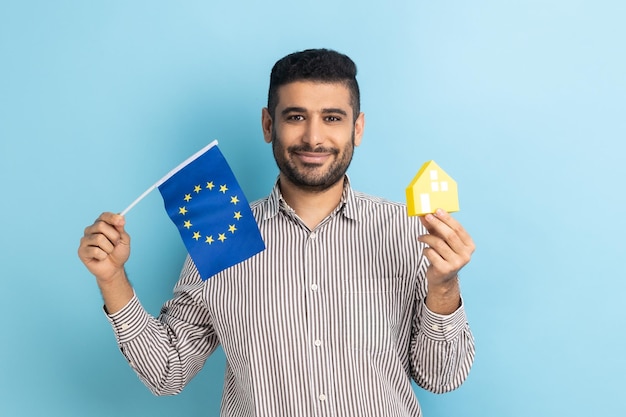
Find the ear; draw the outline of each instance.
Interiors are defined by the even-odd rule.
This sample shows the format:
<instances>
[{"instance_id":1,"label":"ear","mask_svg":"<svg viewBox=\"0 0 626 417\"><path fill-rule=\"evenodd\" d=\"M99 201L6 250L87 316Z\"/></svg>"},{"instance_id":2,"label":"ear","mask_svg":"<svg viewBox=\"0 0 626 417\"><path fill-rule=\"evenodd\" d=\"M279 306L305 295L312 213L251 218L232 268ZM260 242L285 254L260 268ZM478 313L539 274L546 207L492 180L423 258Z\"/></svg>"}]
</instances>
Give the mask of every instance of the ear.
<instances>
[{"instance_id":1,"label":"ear","mask_svg":"<svg viewBox=\"0 0 626 417\"><path fill-rule=\"evenodd\" d=\"M272 139L273 121L268 109L263 107L262 112L262 127L265 143L271 143Z\"/></svg>"},{"instance_id":2,"label":"ear","mask_svg":"<svg viewBox=\"0 0 626 417\"><path fill-rule=\"evenodd\" d=\"M365 125L365 116L363 112L361 112L358 116L355 122L354 129L354 144L355 146L359 146L361 142Z\"/></svg>"}]
</instances>

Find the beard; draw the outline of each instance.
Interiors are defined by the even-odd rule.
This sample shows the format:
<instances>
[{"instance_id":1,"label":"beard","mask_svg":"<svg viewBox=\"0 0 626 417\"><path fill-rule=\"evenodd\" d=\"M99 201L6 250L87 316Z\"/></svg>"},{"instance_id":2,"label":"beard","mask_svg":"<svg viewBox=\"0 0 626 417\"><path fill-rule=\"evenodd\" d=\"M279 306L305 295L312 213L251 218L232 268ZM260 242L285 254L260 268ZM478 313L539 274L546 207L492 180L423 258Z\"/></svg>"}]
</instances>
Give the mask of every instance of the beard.
<instances>
[{"instance_id":1,"label":"beard","mask_svg":"<svg viewBox=\"0 0 626 417\"><path fill-rule=\"evenodd\" d=\"M308 145L298 145L285 148L274 130L272 133L272 148L274 157L277 165L280 171L290 182L299 187L306 190L316 192L321 192L326 190L336 184L343 179L353 157L355 134L353 129L351 140L343 149L319 147L313 148ZM298 166L291 157L295 152L309 152L330 153L334 158L329 168L321 173L319 164L305 164L302 166Z\"/></svg>"}]
</instances>

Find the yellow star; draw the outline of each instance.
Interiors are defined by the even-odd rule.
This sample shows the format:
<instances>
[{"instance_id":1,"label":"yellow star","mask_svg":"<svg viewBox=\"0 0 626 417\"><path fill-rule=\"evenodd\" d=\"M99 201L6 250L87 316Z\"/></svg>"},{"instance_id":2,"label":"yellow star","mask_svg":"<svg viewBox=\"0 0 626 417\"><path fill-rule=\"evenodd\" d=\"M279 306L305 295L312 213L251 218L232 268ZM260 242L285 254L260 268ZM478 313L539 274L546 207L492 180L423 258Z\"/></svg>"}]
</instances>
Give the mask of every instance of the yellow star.
<instances>
[{"instance_id":1,"label":"yellow star","mask_svg":"<svg viewBox=\"0 0 626 417\"><path fill-rule=\"evenodd\" d=\"M192 199L191 194L185 194L184 200L187 202L188 202Z\"/></svg>"},{"instance_id":2,"label":"yellow star","mask_svg":"<svg viewBox=\"0 0 626 417\"><path fill-rule=\"evenodd\" d=\"M237 204L239 201L237 196L232 196L231 199L230 203L231 202L233 204Z\"/></svg>"},{"instance_id":3,"label":"yellow star","mask_svg":"<svg viewBox=\"0 0 626 417\"><path fill-rule=\"evenodd\" d=\"M188 211L185 207L179 207L179 214L185 215Z\"/></svg>"},{"instance_id":4,"label":"yellow star","mask_svg":"<svg viewBox=\"0 0 626 417\"><path fill-rule=\"evenodd\" d=\"M187 228L188 230L192 225L192 224L190 220L186 220L185 222L184 220L184 224L183 227Z\"/></svg>"},{"instance_id":5,"label":"yellow star","mask_svg":"<svg viewBox=\"0 0 626 417\"><path fill-rule=\"evenodd\" d=\"M206 236L206 238L205 243L212 244L214 241L213 237L211 236Z\"/></svg>"},{"instance_id":6,"label":"yellow star","mask_svg":"<svg viewBox=\"0 0 626 417\"><path fill-rule=\"evenodd\" d=\"M234 226L236 225L229 225L229 230L232 234L233 233L238 229Z\"/></svg>"},{"instance_id":7,"label":"yellow star","mask_svg":"<svg viewBox=\"0 0 626 417\"><path fill-rule=\"evenodd\" d=\"M193 235L192 238L196 240L197 242L201 236L201 234L200 233L196 231Z\"/></svg>"},{"instance_id":8,"label":"yellow star","mask_svg":"<svg viewBox=\"0 0 626 417\"><path fill-rule=\"evenodd\" d=\"M211 180L210 182L207 182L206 188L210 190L212 190L214 188L214 184Z\"/></svg>"},{"instance_id":9,"label":"yellow star","mask_svg":"<svg viewBox=\"0 0 626 417\"><path fill-rule=\"evenodd\" d=\"M218 241L219 239L222 243L223 242L227 239L225 235L226 234L220 233L218 237Z\"/></svg>"},{"instance_id":10,"label":"yellow star","mask_svg":"<svg viewBox=\"0 0 626 417\"><path fill-rule=\"evenodd\" d=\"M199 185L196 185L194 188L194 192L199 193L202 189L203 188Z\"/></svg>"},{"instance_id":11,"label":"yellow star","mask_svg":"<svg viewBox=\"0 0 626 417\"><path fill-rule=\"evenodd\" d=\"M223 193L225 193L228 189L226 185L222 185L221 184L220 189L219 191Z\"/></svg>"},{"instance_id":12,"label":"yellow star","mask_svg":"<svg viewBox=\"0 0 626 417\"><path fill-rule=\"evenodd\" d=\"M241 212L235 212L234 214L234 218L238 220L242 217Z\"/></svg>"}]
</instances>

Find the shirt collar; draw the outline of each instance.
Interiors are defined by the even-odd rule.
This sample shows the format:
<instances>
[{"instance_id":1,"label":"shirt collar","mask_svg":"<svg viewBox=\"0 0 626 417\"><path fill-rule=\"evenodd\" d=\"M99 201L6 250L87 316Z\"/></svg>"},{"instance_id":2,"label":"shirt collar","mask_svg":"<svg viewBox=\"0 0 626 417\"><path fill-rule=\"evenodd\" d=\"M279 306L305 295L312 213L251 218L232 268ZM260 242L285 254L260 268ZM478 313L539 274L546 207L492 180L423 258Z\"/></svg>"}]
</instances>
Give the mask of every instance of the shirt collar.
<instances>
[{"instance_id":1,"label":"shirt collar","mask_svg":"<svg viewBox=\"0 0 626 417\"><path fill-rule=\"evenodd\" d=\"M356 206L356 201L353 189L352 189L348 175L345 176L344 186L341 200L336 210L333 211L333 214L339 211L348 219L357 220L358 218ZM271 192L263 204L265 206L263 211L265 214L263 220L267 220L277 215L280 209L283 208L287 210L291 210L284 200L280 191L279 182L278 177Z\"/></svg>"}]
</instances>

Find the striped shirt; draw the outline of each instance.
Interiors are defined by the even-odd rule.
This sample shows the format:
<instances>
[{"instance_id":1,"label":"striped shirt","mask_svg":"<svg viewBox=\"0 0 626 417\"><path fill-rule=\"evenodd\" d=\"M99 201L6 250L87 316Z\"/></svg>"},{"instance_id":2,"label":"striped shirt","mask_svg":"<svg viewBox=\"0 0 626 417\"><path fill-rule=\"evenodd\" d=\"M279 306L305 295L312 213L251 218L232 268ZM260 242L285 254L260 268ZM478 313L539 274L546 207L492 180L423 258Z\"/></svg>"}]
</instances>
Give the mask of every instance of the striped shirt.
<instances>
[{"instance_id":1,"label":"striped shirt","mask_svg":"<svg viewBox=\"0 0 626 417\"><path fill-rule=\"evenodd\" d=\"M474 356L474 345L463 307L450 315L435 314L425 307L426 288L425 275L428 264L417 236L427 232L416 218L407 216L406 206L353 191L347 180L340 205L312 231L308 228L282 198L277 184L269 196L251 205L267 247L265 251L206 280L201 280L192 261L187 258L171 300L165 303L158 318L150 317L135 296L121 311L109 316L122 352L143 382L157 395L177 394L199 370L210 354L221 344L227 360L221 416L421 416L420 406L411 385L411 378L420 386L435 393L443 393L458 388L468 375Z\"/></svg>"}]
</instances>

